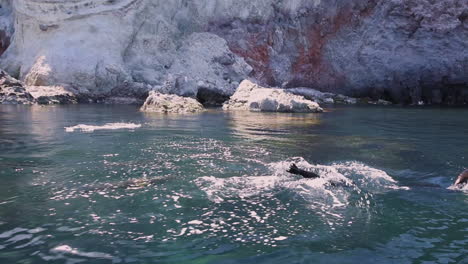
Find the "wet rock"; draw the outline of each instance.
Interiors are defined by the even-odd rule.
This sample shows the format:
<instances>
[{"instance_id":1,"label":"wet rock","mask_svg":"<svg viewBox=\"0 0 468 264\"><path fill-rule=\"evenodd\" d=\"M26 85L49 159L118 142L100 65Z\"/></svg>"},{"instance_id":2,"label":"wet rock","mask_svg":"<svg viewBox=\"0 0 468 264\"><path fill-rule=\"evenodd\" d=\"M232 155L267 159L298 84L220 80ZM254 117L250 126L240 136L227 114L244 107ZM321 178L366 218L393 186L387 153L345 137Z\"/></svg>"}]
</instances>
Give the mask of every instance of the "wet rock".
<instances>
[{"instance_id":1,"label":"wet rock","mask_svg":"<svg viewBox=\"0 0 468 264\"><path fill-rule=\"evenodd\" d=\"M147 99L144 104L141 108L141 111L145 112L166 113L193 113L200 112L204 110L203 106L197 101L195 99L176 95L163 94L155 91L151 91Z\"/></svg>"},{"instance_id":2,"label":"wet rock","mask_svg":"<svg viewBox=\"0 0 468 264\"><path fill-rule=\"evenodd\" d=\"M306 99L302 96L295 95L287 92L283 89L275 88L264 88L248 80L244 80L239 86L235 93L228 102L224 104L223 109L228 110L245 110L267 112L285 112L308 113L316 113L324 111L317 103Z\"/></svg>"},{"instance_id":3,"label":"wet rock","mask_svg":"<svg viewBox=\"0 0 468 264\"><path fill-rule=\"evenodd\" d=\"M380 99L376 101L371 101L367 102L370 104L379 105L392 105L392 103L388 101ZM417 104L419 105L423 105L422 101L421 103Z\"/></svg>"},{"instance_id":4,"label":"wet rock","mask_svg":"<svg viewBox=\"0 0 468 264\"><path fill-rule=\"evenodd\" d=\"M367 97L363 98L358 98L357 101L360 104L380 105L393 105L393 103L389 101L381 99L375 100L374 100L370 98Z\"/></svg>"},{"instance_id":5,"label":"wet rock","mask_svg":"<svg viewBox=\"0 0 468 264\"><path fill-rule=\"evenodd\" d=\"M27 89L30 94L34 97L37 103L42 105L65 104L78 104L78 97L76 96L77 92L74 89L62 86L28 86Z\"/></svg>"},{"instance_id":6,"label":"wet rock","mask_svg":"<svg viewBox=\"0 0 468 264\"><path fill-rule=\"evenodd\" d=\"M103 95L99 102L107 104L119 104L130 105L128 104L142 105L145 101L148 96L150 91L154 89L154 87L150 85L146 85L142 83L124 81L111 91L107 94Z\"/></svg>"},{"instance_id":7,"label":"wet rock","mask_svg":"<svg viewBox=\"0 0 468 264\"><path fill-rule=\"evenodd\" d=\"M0 104L31 104L35 103L35 99L33 97L26 89L23 83L15 79L2 70L0 70Z\"/></svg>"},{"instance_id":8,"label":"wet rock","mask_svg":"<svg viewBox=\"0 0 468 264\"><path fill-rule=\"evenodd\" d=\"M203 88L199 88L198 91L197 96L197 100L201 103L206 107L213 107L222 106L225 102L229 100L230 96L225 94L223 91L215 89Z\"/></svg>"},{"instance_id":9,"label":"wet rock","mask_svg":"<svg viewBox=\"0 0 468 264\"><path fill-rule=\"evenodd\" d=\"M290 89L286 89L287 92L294 94L303 96L307 99L312 100L320 104L356 104L358 100L355 98L349 97L344 95L325 92L321 92L317 90L310 88L292 88Z\"/></svg>"}]
</instances>

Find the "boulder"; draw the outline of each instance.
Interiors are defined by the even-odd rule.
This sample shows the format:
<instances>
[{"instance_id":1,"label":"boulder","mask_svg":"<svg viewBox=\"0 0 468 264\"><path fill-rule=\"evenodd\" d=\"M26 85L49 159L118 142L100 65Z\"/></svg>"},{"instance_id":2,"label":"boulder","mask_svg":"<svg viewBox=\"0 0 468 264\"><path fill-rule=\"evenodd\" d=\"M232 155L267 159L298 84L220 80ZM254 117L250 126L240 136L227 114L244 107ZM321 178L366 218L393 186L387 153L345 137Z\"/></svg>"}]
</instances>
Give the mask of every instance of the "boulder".
<instances>
[{"instance_id":1,"label":"boulder","mask_svg":"<svg viewBox=\"0 0 468 264\"><path fill-rule=\"evenodd\" d=\"M228 110L245 110L265 112L284 112L307 113L314 113L323 112L323 110L316 102L306 99L302 96L292 94L283 89L275 88L264 88L248 80L244 80L239 86L237 90L227 103L224 104L223 109Z\"/></svg>"},{"instance_id":2,"label":"boulder","mask_svg":"<svg viewBox=\"0 0 468 264\"><path fill-rule=\"evenodd\" d=\"M357 99L352 97L345 96L345 95L326 92L322 92L311 88L291 88L286 91L294 94L303 96L307 99L309 99L314 101L320 104L355 104L357 103Z\"/></svg>"},{"instance_id":3,"label":"boulder","mask_svg":"<svg viewBox=\"0 0 468 264\"><path fill-rule=\"evenodd\" d=\"M27 91L23 83L10 76L4 71L0 69L0 104L32 104L36 101L31 94Z\"/></svg>"},{"instance_id":4,"label":"boulder","mask_svg":"<svg viewBox=\"0 0 468 264\"><path fill-rule=\"evenodd\" d=\"M63 86L28 86L26 89L35 99L37 103L42 105L65 104L78 104L78 99L76 93L73 88L67 88Z\"/></svg>"},{"instance_id":5,"label":"boulder","mask_svg":"<svg viewBox=\"0 0 468 264\"><path fill-rule=\"evenodd\" d=\"M141 111L145 112L166 113L193 113L200 112L204 110L203 106L197 101L195 99L176 95L163 94L155 91L151 91L147 99L142 107L141 106Z\"/></svg>"}]
</instances>

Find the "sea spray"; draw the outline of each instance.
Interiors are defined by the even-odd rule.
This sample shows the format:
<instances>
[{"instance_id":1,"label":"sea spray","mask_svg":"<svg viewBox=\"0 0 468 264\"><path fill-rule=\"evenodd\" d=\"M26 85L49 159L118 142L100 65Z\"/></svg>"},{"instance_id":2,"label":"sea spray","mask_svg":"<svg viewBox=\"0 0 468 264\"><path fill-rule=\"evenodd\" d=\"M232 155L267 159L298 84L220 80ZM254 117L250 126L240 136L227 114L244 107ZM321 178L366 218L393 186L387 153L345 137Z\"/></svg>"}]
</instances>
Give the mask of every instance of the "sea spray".
<instances>
[{"instance_id":1,"label":"sea spray","mask_svg":"<svg viewBox=\"0 0 468 264\"><path fill-rule=\"evenodd\" d=\"M75 130L79 131L88 132L93 132L97 130L108 130L129 129L136 129L141 127L141 124L127 123L107 123L107 124L99 126L95 125L90 125L80 124L75 126L69 127L65 127L65 131L68 132L74 132Z\"/></svg>"}]
</instances>

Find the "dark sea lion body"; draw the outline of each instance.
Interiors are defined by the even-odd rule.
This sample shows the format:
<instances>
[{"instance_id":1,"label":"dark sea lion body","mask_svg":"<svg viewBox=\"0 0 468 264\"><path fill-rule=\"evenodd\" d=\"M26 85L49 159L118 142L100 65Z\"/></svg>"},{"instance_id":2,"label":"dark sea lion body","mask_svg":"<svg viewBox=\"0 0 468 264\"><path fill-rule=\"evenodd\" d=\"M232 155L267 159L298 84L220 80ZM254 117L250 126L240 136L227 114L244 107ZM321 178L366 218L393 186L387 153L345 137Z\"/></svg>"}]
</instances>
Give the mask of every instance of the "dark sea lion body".
<instances>
[{"instance_id":1,"label":"dark sea lion body","mask_svg":"<svg viewBox=\"0 0 468 264\"><path fill-rule=\"evenodd\" d=\"M468 182L468 169L467 169L458 176L455 182L455 185L459 185L464 184Z\"/></svg>"},{"instance_id":2,"label":"dark sea lion body","mask_svg":"<svg viewBox=\"0 0 468 264\"><path fill-rule=\"evenodd\" d=\"M304 176L302 177L307 178L320 178L320 175L316 174L316 173L300 169L295 165L297 164L292 164L287 172L292 174Z\"/></svg>"},{"instance_id":3,"label":"dark sea lion body","mask_svg":"<svg viewBox=\"0 0 468 264\"><path fill-rule=\"evenodd\" d=\"M302 176L305 178L310 179L314 179L321 178L321 176L316 173L309 171L304 170L297 167L296 164L292 164L287 172L293 174ZM329 184L334 187L349 187L353 185L355 184L351 181L349 184L349 182L341 181L336 182L334 181L329 181Z\"/></svg>"}]
</instances>

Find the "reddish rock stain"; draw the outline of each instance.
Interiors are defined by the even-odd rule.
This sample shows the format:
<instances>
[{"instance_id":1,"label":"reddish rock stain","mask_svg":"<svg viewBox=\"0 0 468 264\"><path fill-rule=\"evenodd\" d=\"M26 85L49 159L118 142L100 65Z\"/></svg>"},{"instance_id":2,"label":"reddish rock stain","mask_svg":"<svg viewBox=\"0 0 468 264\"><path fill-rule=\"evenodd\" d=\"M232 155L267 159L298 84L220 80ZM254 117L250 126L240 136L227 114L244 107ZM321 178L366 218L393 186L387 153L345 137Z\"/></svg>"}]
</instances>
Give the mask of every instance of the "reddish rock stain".
<instances>
[{"instance_id":1,"label":"reddish rock stain","mask_svg":"<svg viewBox=\"0 0 468 264\"><path fill-rule=\"evenodd\" d=\"M293 56L293 60L290 68L290 74L291 78L286 85L288 87L312 87L328 91L332 91L346 83L346 77L344 73L337 72L324 56L328 42L336 37L342 29L349 27L356 26L366 17L371 15L375 9L378 1L374 0L370 0L365 6L365 8L359 9L350 4L340 7L333 16L320 18L316 20L324 22L320 24L314 23L314 19L306 19L300 22L301 27L287 27L283 29L285 39L292 40L296 48L296 56ZM241 35L230 36L230 30L214 30L227 39L230 49L236 54L244 58L254 69L251 75L261 82L270 85L278 86L283 85L277 81L273 65L271 65L272 57L276 55L272 51L275 27L267 24L263 26L262 31L256 32L252 32Z\"/></svg>"}]
</instances>

